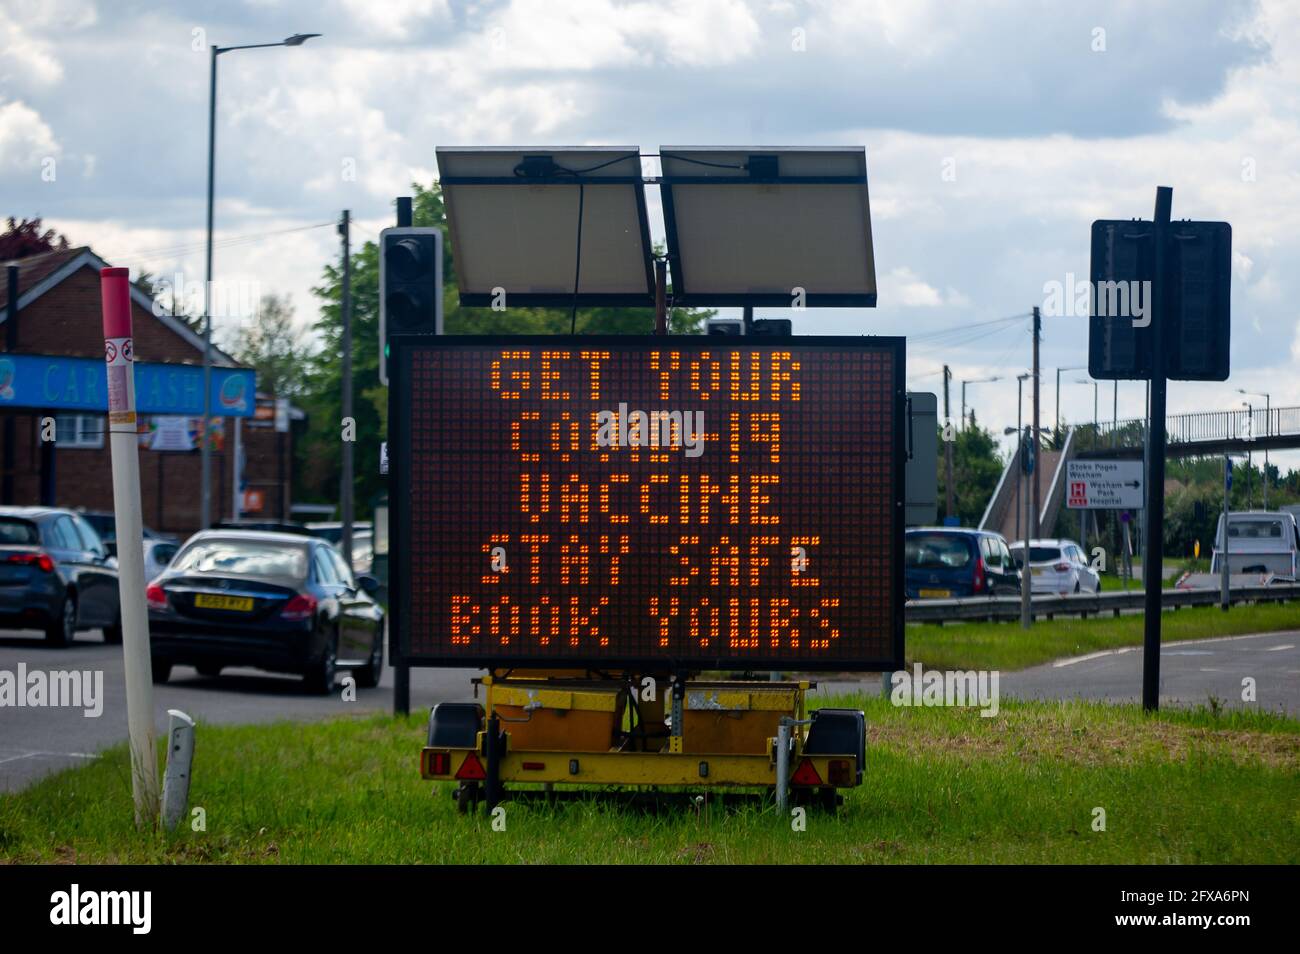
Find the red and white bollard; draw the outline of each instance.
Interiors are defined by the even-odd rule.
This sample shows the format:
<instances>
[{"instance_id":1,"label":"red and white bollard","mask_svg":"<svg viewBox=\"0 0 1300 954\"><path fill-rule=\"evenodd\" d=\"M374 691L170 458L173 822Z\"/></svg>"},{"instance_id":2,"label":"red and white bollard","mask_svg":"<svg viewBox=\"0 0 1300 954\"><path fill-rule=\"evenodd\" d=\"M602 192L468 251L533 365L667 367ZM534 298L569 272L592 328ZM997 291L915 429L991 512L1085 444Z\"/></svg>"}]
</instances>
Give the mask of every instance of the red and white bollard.
<instances>
[{"instance_id":1,"label":"red and white bollard","mask_svg":"<svg viewBox=\"0 0 1300 954\"><path fill-rule=\"evenodd\" d=\"M143 544L129 274L127 268L102 268L101 273L102 309L108 396L108 426L111 451L121 619L135 819L137 827L155 825L159 811L159 779L153 710L151 658L145 589Z\"/></svg>"}]
</instances>

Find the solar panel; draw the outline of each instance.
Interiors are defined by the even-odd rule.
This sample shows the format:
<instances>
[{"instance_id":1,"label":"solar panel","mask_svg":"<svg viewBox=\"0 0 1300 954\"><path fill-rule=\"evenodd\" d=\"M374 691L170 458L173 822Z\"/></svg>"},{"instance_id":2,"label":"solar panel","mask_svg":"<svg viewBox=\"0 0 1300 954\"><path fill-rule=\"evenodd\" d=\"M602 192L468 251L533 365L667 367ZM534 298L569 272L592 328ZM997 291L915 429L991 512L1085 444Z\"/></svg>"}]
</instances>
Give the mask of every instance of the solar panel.
<instances>
[{"instance_id":1,"label":"solar panel","mask_svg":"<svg viewBox=\"0 0 1300 954\"><path fill-rule=\"evenodd\" d=\"M650 237L638 147L442 148L436 150L461 301L465 306L568 306L576 300L580 306L653 306L654 284Z\"/></svg>"},{"instance_id":2,"label":"solar panel","mask_svg":"<svg viewBox=\"0 0 1300 954\"><path fill-rule=\"evenodd\" d=\"M687 306L842 307L875 307L876 286L864 147L662 147L660 152L663 176L661 182L674 303Z\"/></svg>"}]
</instances>

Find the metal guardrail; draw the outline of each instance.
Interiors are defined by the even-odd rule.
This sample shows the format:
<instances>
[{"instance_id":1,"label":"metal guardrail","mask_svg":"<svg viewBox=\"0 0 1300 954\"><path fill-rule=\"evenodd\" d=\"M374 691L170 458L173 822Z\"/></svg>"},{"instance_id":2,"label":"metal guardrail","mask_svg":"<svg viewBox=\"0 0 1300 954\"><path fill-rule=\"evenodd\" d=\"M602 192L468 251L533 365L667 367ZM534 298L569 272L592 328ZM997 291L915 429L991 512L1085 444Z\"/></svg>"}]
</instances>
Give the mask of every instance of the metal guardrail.
<instances>
[{"instance_id":1,"label":"metal guardrail","mask_svg":"<svg viewBox=\"0 0 1300 954\"><path fill-rule=\"evenodd\" d=\"M1166 418L1167 442L1174 443L1251 439L1300 434L1300 406L1268 408L1257 407L1247 410L1213 411L1171 415ZM1120 444L1127 446L1139 445L1143 439L1145 424L1144 419L1129 419L1116 422L1099 421L1097 425L1097 435L1109 445L1112 433ZM1077 427L1092 429L1086 422L1078 422Z\"/></svg>"},{"instance_id":2,"label":"metal guardrail","mask_svg":"<svg viewBox=\"0 0 1300 954\"><path fill-rule=\"evenodd\" d=\"M948 621L1019 621L1021 606L1020 597L969 597L965 598L909 601L905 608L905 621L941 624ZM1084 618L1109 612L1118 618L1124 610L1142 610L1145 596L1141 588L1129 591L1113 591L1094 594L1035 595L1031 602L1031 619L1076 616ZM1229 599L1231 604L1254 602L1282 602L1300 599L1300 584L1280 584L1268 586L1237 587L1230 590ZM1217 588L1164 590L1162 594L1162 607L1175 610L1185 606L1219 605L1221 593ZM1300 626L1300 610L1297 610L1297 626Z\"/></svg>"}]
</instances>

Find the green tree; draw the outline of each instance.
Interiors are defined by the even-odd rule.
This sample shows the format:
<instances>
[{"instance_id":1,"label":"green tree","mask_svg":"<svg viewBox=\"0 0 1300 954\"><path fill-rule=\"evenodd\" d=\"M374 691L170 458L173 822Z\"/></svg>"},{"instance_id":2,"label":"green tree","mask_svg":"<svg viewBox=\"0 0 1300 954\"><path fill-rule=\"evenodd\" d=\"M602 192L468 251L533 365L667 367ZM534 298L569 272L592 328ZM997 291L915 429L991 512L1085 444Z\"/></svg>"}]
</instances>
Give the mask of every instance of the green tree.
<instances>
[{"instance_id":1,"label":"green tree","mask_svg":"<svg viewBox=\"0 0 1300 954\"><path fill-rule=\"evenodd\" d=\"M262 297L256 318L249 329L235 333L224 347L239 362L256 369L258 389L277 397L296 398L301 393L305 384L303 370L306 353L300 330L294 322L294 309L288 296L267 294Z\"/></svg>"},{"instance_id":2,"label":"green tree","mask_svg":"<svg viewBox=\"0 0 1300 954\"><path fill-rule=\"evenodd\" d=\"M341 266L327 265L320 284L312 290L321 302L320 317L314 326L320 347L306 359L304 386L298 400L310 419L306 436L297 443L297 498L334 501L337 497L341 468ZM385 488L378 471L380 447L386 428L388 391L378 383L379 250L375 242L367 242L352 254L351 284L356 475L354 492L359 516L368 513L371 501ZM451 243L444 241L444 328L448 334L569 334L571 311L560 308L508 308L504 311L460 306ZM577 314L576 330L580 334L650 333L653 329L653 309L619 308L581 308ZM427 188L414 183L412 225L439 227L447 234L447 219L440 186L436 183ZM712 311L674 308L668 318L673 333L699 333Z\"/></svg>"},{"instance_id":3,"label":"green tree","mask_svg":"<svg viewBox=\"0 0 1300 954\"><path fill-rule=\"evenodd\" d=\"M956 513L962 526L973 527L978 523L996 487L1004 466L998 455L997 444L993 434L972 422L969 426L957 432L953 444L953 463ZM942 515L947 497L946 469L943 451L943 437L941 427L939 433L938 488L939 509Z\"/></svg>"}]
</instances>

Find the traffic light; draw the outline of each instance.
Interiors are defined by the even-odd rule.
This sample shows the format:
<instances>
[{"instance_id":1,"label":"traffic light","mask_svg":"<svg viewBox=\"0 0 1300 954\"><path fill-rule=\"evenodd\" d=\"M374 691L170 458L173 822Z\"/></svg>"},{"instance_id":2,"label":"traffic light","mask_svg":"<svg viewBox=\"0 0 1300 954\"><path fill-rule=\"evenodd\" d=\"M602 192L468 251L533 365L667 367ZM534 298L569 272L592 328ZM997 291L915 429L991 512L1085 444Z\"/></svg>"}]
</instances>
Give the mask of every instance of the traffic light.
<instances>
[{"instance_id":1,"label":"traffic light","mask_svg":"<svg viewBox=\"0 0 1300 954\"><path fill-rule=\"evenodd\" d=\"M380 349L379 378L384 387L388 385L388 334L441 334L443 318L442 232L430 227L392 227L382 231L380 237Z\"/></svg>"}]
</instances>

